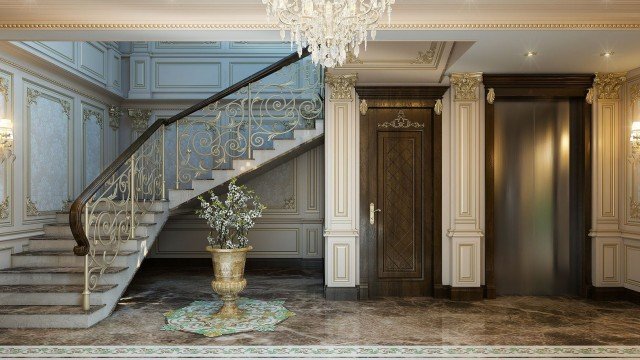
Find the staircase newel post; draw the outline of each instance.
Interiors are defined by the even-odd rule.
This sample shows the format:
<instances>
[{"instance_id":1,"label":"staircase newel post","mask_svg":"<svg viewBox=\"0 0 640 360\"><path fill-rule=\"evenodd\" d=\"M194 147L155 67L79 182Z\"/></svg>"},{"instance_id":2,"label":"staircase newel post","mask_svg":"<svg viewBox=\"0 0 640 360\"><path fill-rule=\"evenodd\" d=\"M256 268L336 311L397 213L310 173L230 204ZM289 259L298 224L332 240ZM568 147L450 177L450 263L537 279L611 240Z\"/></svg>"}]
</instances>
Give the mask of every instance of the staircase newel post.
<instances>
[{"instance_id":1,"label":"staircase newel post","mask_svg":"<svg viewBox=\"0 0 640 360\"><path fill-rule=\"evenodd\" d=\"M82 294L83 296L83 311L90 311L90 301L89 278L89 254L84 255L84 289ZM85 231L88 239L89 231L89 223L90 225L89 216L89 212L88 208L90 203L85 204Z\"/></svg>"},{"instance_id":2,"label":"staircase newel post","mask_svg":"<svg viewBox=\"0 0 640 360\"><path fill-rule=\"evenodd\" d=\"M133 238L135 237L135 200L136 195L135 174L135 155L131 155L131 161L130 184L131 210L130 208L131 216L130 237Z\"/></svg>"},{"instance_id":3,"label":"staircase newel post","mask_svg":"<svg viewBox=\"0 0 640 360\"><path fill-rule=\"evenodd\" d=\"M161 169L162 177L162 188L161 201L166 201L166 187L165 166L165 127L164 123L161 127L161 165L162 171Z\"/></svg>"}]
</instances>

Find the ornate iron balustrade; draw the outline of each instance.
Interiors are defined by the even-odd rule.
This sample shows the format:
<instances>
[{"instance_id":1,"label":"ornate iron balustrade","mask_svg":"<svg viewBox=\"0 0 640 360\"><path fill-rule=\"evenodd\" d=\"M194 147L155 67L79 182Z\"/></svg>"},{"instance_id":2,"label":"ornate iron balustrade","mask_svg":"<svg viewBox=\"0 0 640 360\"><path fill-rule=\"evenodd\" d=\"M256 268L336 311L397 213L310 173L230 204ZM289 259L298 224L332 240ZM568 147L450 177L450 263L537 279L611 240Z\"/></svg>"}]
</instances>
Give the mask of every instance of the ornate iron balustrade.
<instances>
[{"instance_id":1,"label":"ornate iron balustrade","mask_svg":"<svg viewBox=\"0 0 640 360\"><path fill-rule=\"evenodd\" d=\"M288 66L266 79L252 83L231 96L230 100L225 99L211 104L196 115L178 121L175 128L176 146L176 160L175 183L176 190L195 179L212 178L214 170L231 169L233 159L251 159L253 150L271 148L274 139L282 139L292 136L294 130L314 127L315 122L321 115L323 107L322 91L323 87L323 74L310 62L299 62Z\"/></svg>"},{"instance_id":2,"label":"ornate iron balustrade","mask_svg":"<svg viewBox=\"0 0 640 360\"><path fill-rule=\"evenodd\" d=\"M136 238L141 219L153 208L153 204L166 200L166 141L167 127L176 123L176 187L191 180L229 166L233 159L251 158L253 149L268 148L273 140L291 136L293 130L310 127L322 112L322 72L306 62L297 62L310 54L306 50L300 55L295 53L168 119L158 119L90 184L71 205L69 218L72 232L77 244L74 248L74 254L84 257L84 274L83 309L90 309L90 294L100 283L102 276L117 260L125 243ZM269 75L280 75L283 80L277 81Z\"/></svg>"}]
</instances>

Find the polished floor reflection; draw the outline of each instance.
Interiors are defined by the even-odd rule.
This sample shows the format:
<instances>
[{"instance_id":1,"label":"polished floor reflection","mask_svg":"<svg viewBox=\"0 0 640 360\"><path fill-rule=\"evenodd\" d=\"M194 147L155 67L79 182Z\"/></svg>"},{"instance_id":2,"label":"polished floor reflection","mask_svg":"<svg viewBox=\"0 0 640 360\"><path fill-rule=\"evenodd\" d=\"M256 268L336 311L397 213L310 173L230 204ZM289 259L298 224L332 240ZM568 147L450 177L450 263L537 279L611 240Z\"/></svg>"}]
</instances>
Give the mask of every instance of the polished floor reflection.
<instances>
[{"instance_id":1,"label":"polished floor reflection","mask_svg":"<svg viewBox=\"0 0 640 360\"><path fill-rule=\"evenodd\" d=\"M314 345L599 345L640 345L640 306L627 302L600 302L558 297L503 297L493 300L471 303L422 298L388 299L354 302L326 302L322 296L322 273L314 270L275 270L255 269L248 273L249 286L243 295L258 299L286 299L285 305L297 314L277 327L275 332L260 333L256 332L213 338L187 333L161 331L164 321L163 312L190 304L194 300L211 298L211 268L202 263L182 263L165 264L151 263L145 264L134 280L112 316L92 328L79 330L0 329L0 344L5 345Z\"/></svg>"}]
</instances>

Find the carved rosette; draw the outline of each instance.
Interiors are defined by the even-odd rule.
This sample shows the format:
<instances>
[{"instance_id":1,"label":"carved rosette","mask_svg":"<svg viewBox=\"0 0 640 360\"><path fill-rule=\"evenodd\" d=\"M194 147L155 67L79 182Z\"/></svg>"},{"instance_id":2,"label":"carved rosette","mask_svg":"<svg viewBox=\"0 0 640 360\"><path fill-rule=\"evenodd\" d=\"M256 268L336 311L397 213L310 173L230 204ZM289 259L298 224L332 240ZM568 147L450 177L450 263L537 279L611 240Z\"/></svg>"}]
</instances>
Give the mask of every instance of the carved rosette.
<instances>
[{"instance_id":1,"label":"carved rosette","mask_svg":"<svg viewBox=\"0 0 640 360\"><path fill-rule=\"evenodd\" d=\"M145 109L129 109L128 113L130 118L132 122L132 129L135 131L141 132L147 129L149 120L151 116L151 110Z\"/></svg>"},{"instance_id":2,"label":"carved rosette","mask_svg":"<svg viewBox=\"0 0 640 360\"><path fill-rule=\"evenodd\" d=\"M84 108L83 111L83 122L85 123L90 120L92 116L96 118L96 121L102 130L103 127L104 121L104 115L101 111L93 110L95 109Z\"/></svg>"},{"instance_id":3,"label":"carved rosette","mask_svg":"<svg viewBox=\"0 0 640 360\"><path fill-rule=\"evenodd\" d=\"M122 114L122 110L120 107L116 106L110 106L109 109L109 125L113 130L117 130L119 127Z\"/></svg>"},{"instance_id":4,"label":"carved rosette","mask_svg":"<svg viewBox=\"0 0 640 360\"><path fill-rule=\"evenodd\" d=\"M450 78L451 80L451 84L454 90L454 101L478 101L478 90L479 86L482 81L482 75L481 71L476 73L453 73Z\"/></svg>"},{"instance_id":5,"label":"carved rosette","mask_svg":"<svg viewBox=\"0 0 640 360\"><path fill-rule=\"evenodd\" d=\"M353 100L353 89L358 79L357 74L351 74L339 75L327 74L325 80L326 84L330 85L331 89L330 100L345 100L349 101Z\"/></svg>"},{"instance_id":6,"label":"carved rosette","mask_svg":"<svg viewBox=\"0 0 640 360\"><path fill-rule=\"evenodd\" d=\"M594 87L597 93L598 99L609 99L616 100L620 98L619 90L622 85L626 79L626 73L596 73L594 83Z\"/></svg>"}]
</instances>

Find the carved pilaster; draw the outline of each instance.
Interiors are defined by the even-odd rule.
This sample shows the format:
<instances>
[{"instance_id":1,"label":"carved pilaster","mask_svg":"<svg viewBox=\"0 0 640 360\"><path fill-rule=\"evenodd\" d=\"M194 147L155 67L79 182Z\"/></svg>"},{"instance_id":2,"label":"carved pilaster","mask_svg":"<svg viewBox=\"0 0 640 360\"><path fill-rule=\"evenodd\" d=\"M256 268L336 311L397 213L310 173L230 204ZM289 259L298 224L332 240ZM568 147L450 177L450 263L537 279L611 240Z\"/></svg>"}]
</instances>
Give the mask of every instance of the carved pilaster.
<instances>
[{"instance_id":1,"label":"carved pilaster","mask_svg":"<svg viewBox=\"0 0 640 360\"><path fill-rule=\"evenodd\" d=\"M353 100L353 90L358 78L357 74L351 74L339 75L327 74L325 81L327 84L331 86L330 100L334 101L337 100L344 100L349 101Z\"/></svg>"},{"instance_id":2,"label":"carved pilaster","mask_svg":"<svg viewBox=\"0 0 640 360\"><path fill-rule=\"evenodd\" d=\"M477 101L479 97L478 90L479 86L482 81L482 72L477 72L475 73L453 73L450 78L452 87L454 91L454 101Z\"/></svg>"},{"instance_id":3,"label":"carved pilaster","mask_svg":"<svg viewBox=\"0 0 640 360\"><path fill-rule=\"evenodd\" d=\"M149 120L151 116L151 110L145 109L129 109L128 111L130 119L132 123L132 128L134 131L141 132L147 129Z\"/></svg>"},{"instance_id":4,"label":"carved pilaster","mask_svg":"<svg viewBox=\"0 0 640 360\"><path fill-rule=\"evenodd\" d=\"M475 73L455 73L450 76L452 86L449 136L449 176L451 183L447 201L449 208L449 227L446 234L450 239L450 283L453 289L460 287L480 288L482 276L481 260L484 231L483 215L484 169L483 127L482 123L480 86L482 81L482 72Z\"/></svg>"},{"instance_id":5,"label":"carved pilaster","mask_svg":"<svg viewBox=\"0 0 640 360\"><path fill-rule=\"evenodd\" d=\"M109 109L109 125L113 130L117 130L119 128L120 124L121 117L123 113L121 108L117 106L110 106Z\"/></svg>"},{"instance_id":6,"label":"carved pilaster","mask_svg":"<svg viewBox=\"0 0 640 360\"><path fill-rule=\"evenodd\" d=\"M616 100L620 98L619 90L622 85L626 79L626 73L597 73L594 82L594 86L597 92L598 99L611 99Z\"/></svg>"}]
</instances>

